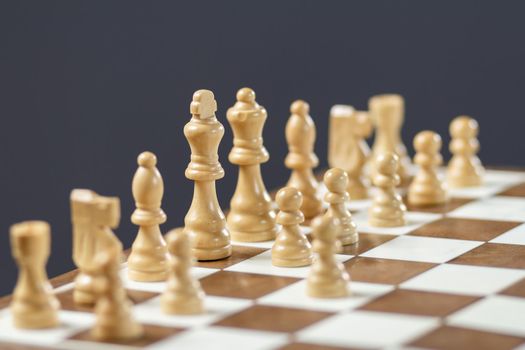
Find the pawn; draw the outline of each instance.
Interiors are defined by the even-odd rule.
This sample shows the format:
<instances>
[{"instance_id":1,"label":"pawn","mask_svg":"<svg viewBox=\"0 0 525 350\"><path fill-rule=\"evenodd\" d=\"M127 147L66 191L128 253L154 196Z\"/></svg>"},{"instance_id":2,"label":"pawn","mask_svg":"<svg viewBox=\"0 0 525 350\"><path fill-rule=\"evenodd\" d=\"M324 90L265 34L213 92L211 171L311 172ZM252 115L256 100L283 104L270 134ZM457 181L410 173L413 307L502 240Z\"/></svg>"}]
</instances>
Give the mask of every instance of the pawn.
<instances>
[{"instance_id":1,"label":"pawn","mask_svg":"<svg viewBox=\"0 0 525 350\"><path fill-rule=\"evenodd\" d=\"M391 227L402 226L406 223L404 215L406 211L406 207L403 202L401 196L396 192L396 188L400 183L400 177L397 173L398 169L399 157L394 153L388 152L379 155L376 160L376 173L373 178L373 183L379 190L373 200L372 206L369 211L369 225L379 227Z\"/></svg>"},{"instance_id":2,"label":"pawn","mask_svg":"<svg viewBox=\"0 0 525 350\"><path fill-rule=\"evenodd\" d=\"M340 233L337 238L343 246L353 244L358 241L358 233L350 212L346 206L350 199L346 189L348 185L348 176L346 172L339 168L332 168L326 172L323 178L324 183L328 191L325 195L325 200L329 205L325 215L338 220L341 227Z\"/></svg>"},{"instance_id":3,"label":"pawn","mask_svg":"<svg viewBox=\"0 0 525 350\"><path fill-rule=\"evenodd\" d=\"M58 316L59 302L52 292L51 286L48 280L45 265L50 253L50 228L48 222L38 221L27 221L11 226L10 231L12 253L20 270L19 275L10 306L15 328L32 329L49 328L57 326L59 322Z\"/></svg>"},{"instance_id":4,"label":"pawn","mask_svg":"<svg viewBox=\"0 0 525 350\"><path fill-rule=\"evenodd\" d=\"M166 215L161 208L161 202L164 190L163 180L156 166L157 160L156 156L150 152L143 152L138 157L138 163L139 167L136 172L132 184L132 190L137 208L132 215L131 219L133 223L139 226L139 230L133 245L128 261L128 275L131 280L145 282L165 280L167 275L167 262L169 258L165 241L160 230L159 225L166 221Z\"/></svg>"},{"instance_id":5,"label":"pawn","mask_svg":"<svg viewBox=\"0 0 525 350\"><path fill-rule=\"evenodd\" d=\"M479 130L479 126L476 120L467 116L459 116L453 120L450 126L450 134L452 139L449 146L450 151L453 155L448 165L447 172L447 184L451 187L458 188L480 186L482 183L482 178L484 170L480 160L477 156L480 147L477 137Z\"/></svg>"},{"instance_id":6,"label":"pawn","mask_svg":"<svg viewBox=\"0 0 525 350\"><path fill-rule=\"evenodd\" d=\"M442 144L441 137L437 133L430 131L422 131L415 136L414 141L414 149L417 151L413 162L419 166L419 170L408 189L408 200L412 205L421 206L428 206L437 205L445 203L447 199L446 190L443 182L439 179L436 168L442 164L442 157L440 153Z\"/></svg>"},{"instance_id":7,"label":"pawn","mask_svg":"<svg viewBox=\"0 0 525 350\"><path fill-rule=\"evenodd\" d=\"M318 165L319 161L314 152L314 145L316 137L316 130L312 119L309 114L309 105L304 101L298 100L293 102L290 109L291 115L286 125L285 133L289 149L289 153L285 159L285 164L287 168L291 169L291 175L287 185L288 186L297 188L303 195L303 201L301 209L306 219L310 219L320 214L322 210L322 202L318 195L318 189L319 185L313 173L313 169Z\"/></svg>"},{"instance_id":8,"label":"pawn","mask_svg":"<svg viewBox=\"0 0 525 350\"><path fill-rule=\"evenodd\" d=\"M282 267L293 267L306 266L311 264L313 259L312 246L300 228L300 224L304 222L304 216L300 209L303 199L301 192L293 187L285 187L278 192L276 196L276 202L280 210L277 216L277 223L282 225L281 229L272 247L272 265Z\"/></svg>"},{"instance_id":9,"label":"pawn","mask_svg":"<svg viewBox=\"0 0 525 350\"><path fill-rule=\"evenodd\" d=\"M191 253L191 248L190 239L183 229L174 229L167 234L168 249L171 255L170 266L167 283L167 288L161 297L161 308L164 313L169 314L196 314L204 312L203 304L205 295L201 288L199 281L194 278L190 273L193 260Z\"/></svg>"},{"instance_id":10,"label":"pawn","mask_svg":"<svg viewBox=\"0 0 525 350\"><path fill-rule=\"evenodd\" d=\"M142 325L135 320L132 315L132 304L128 298L119 275L119 271L122 252L121 248L117 247L112 247L105 251L99 253L95 260L97 278L94 289L97 296L95 311L96 320L91 332L93 338L100 341L130 341L141 337L144 332Z\"/></svg>"},{"instance_id":11,"label":"pawn","mask_svg":"<svg viewBox=\"0 0 525 350\"><path fill-rule=\"evenodd\" d=\"M307 278L307 287L306 291L308 296L320 298L334 298L347 296L350 294L349 285L350 278L342 264L335 259L336 250L340 249L340 243L337 239L341 227L336 220L328 216L321 216L313 220L312 227L312 231L314 239L313 246L316 256Z\"/></svg>"}]
</instances>

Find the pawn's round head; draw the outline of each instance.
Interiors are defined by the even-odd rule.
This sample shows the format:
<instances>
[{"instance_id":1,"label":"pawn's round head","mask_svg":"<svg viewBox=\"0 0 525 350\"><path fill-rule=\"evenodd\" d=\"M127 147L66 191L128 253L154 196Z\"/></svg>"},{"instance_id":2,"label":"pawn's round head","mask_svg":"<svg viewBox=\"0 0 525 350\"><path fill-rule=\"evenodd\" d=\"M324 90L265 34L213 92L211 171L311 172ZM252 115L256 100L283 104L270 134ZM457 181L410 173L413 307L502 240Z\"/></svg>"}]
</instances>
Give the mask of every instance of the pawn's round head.
<instances>
[{"instance_id":1,"label":"pawn's round head","mask_svg":"<svg viewBox=\"0 0 525 350\"><path fill-rule=\"evenodd\" d=\"M380 174L391 175L395 174L397 171L399 162L399 158L397 154L391 152L387 152L379 155L376 160L376 164L377 170Z\"/></svg>"},{"instance_id":2,"label":"pawn's round head","mask_svg":"<svg viewBox=\"0 0 525 350\"><path fill-rule=\"evenodd\" d=\"M470 117L466 116L458 116L451 122L449 131L452 138L472 138L477 136L479 130L479 126L476 120Z\"/></svg>"},{"instance_id":3,"label":"pawn's round head","mask_svg":"<svg viewBox=\"0 0 525 350\"><path fill-rule=\"evenodd\" d=\"M299 210L302 204L303 200L303 196L300 191L293 187L285 187L278 191L276 198L276 202L278 206L280 211L294 211Z\"/></svg>"},{"instance_id":4,"label":"pawn's round head","mask_svg":"<svg viewBox=\"0 0 525 350\"><path fill-rule=\"evenodd\" d=\"M290 112L297 115L301 116L305 116L309 114L309 112L310 108L308 103L302 100L296 100L291 104L290 108Z\"/></svg>"},{"instance_id":5,"label":"pawn's round head","mask_svg":"<svg viewBox=\"0 0 525 350\"><path fill-rule=\"evenodd\" d=\"M436 132L425 130L427 131L422 131L417 134L414 139L413 144L416 151L417 152L434 154L439 152L442 146L442 140L439 134L435 133Z\"/></svg>"},{"instance_id":6,"label":"pawn's round head","mask_svg":"<svg viewBox=\"0 0 525 350\"><path fill-rule=\"evenodd\" d=\"M324 173L323 181L329 192L341 193L345 192L348 185L348 177L347 173L343 170L339 168L333 168Z\"/></svg>"},{"instance_id":7,"label":"pawn's round head","mask_svg":"<svg viewBox=\"0 0 525 350\"><path fill-rule=\"evenodd\" d=\"M239 89L236 95L236 97L237 101L249 104L254 104L256 99L256 96L254 90L250 88L246 87Z\"/></svg>"},{"instance_id":8,"label":"pawn's round head","mask_svg":"<svg viewBox=\"0 0 525 350\"><path fill-rule=\"evenodd\" d=\"M157 162L157 158L155 154L151 152L147 151L145 151L140 154L137 159L137 162L139 166L147 168L152 168L156 166Z\"/></svg>"}]
</instances>

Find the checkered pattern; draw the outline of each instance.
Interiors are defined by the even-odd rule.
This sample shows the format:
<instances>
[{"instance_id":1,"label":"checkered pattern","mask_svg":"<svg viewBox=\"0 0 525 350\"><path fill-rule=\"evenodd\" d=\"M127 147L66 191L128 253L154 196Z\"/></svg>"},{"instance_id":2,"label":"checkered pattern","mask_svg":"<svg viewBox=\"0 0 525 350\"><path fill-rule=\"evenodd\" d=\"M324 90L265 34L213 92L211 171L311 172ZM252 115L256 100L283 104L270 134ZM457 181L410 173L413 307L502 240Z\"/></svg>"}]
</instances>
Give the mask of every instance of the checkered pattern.
<instances>
[{"instance_id":1,"label":"checkered pattern","mask_svg":"<svg viewBox=\"0 0 525 350\"><path fill-rule=\"evenodd\" d=\"M94 322L92 310L79 308L72 303L72 284L66 284L56 291L63 307L60 316L62 323L59 328L39 331L16 330L12 327L8 309L0 310L0 342L27 346L38 345L51 348L88 349L93 348L130 349L137 346L153 349L348 349L359 348L502 349L525 348L525 172L488 171L484 187L452 191L453 198L447 205L431 208L409 208L408 225L400 228L378 228L367 225L367 209L370 201L354 201L350 206L360 233L360 243L345 248L337 257L350 274L352 295L342 299L315 299L305 296L305 281L309 268L278 268L271 265L270 249L273 242L235 244L233 257L219 261L198 263L192 272L199 279L206 294L206 314L192 316L170 316L161 314L159 296L165 288L165 283L141 283L128 280L123 266L122 277L130 298L135 303L134 316L145 326L146 334L140 341L128 344L95 344L88 334Z\"/></svg>"}]
</instances>

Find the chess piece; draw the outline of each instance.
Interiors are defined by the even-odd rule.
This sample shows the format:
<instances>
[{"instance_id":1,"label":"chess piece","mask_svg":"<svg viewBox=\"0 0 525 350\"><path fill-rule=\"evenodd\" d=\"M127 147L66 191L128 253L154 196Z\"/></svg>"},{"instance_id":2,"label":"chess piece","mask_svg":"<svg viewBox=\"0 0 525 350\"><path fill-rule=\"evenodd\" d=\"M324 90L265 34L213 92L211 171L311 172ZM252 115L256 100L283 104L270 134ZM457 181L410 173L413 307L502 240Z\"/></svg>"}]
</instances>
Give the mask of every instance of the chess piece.
<instances>
[{"instance_id":1,"label":"chess piece","mask_svg":"<svg viewBox=\"0 0 525 350\"><path fill-rule=\"evenodd\" d=\"M376 160L376 174L373 179L373 184L378 188L378 192L375 196L371 207L369 210L369 223L371 226L384 227L393 227L406 225L405 219L404 215L407 207L403 204L401 196L395 191L400 182L400 178L397 173L399 161L399 157L394 153L389 152L378 156Z\"/></svg>"},{"instance_id":2,"label":"chess piece","mask_svg":"<svg viewBox=\"0 0 525 350\"><path fill-rule=\"evenodd\" d=\"M163 312L169 314L197 314L203 312L204 293L201 288L199 281L192 276L190 272L193 260L190 247L190 239L183 229L174 229L168 233L167 238L169 251L172 257L170 262L169 275L167 282L167 288L161 297L161 307Z\"/></svg>"},{"instance_id":3,"label":"chess piece","mask_svg":"<svg viewBox=\"0 0 525 350\"><path fill-rule=\"evenodd\" d=\"M169 258L166 245L159 226L166 221L166 215L161 208L161 203L164 190L164 186L162 178L156 166L157 160L156 156L150 152L143 152L138 157L138 163L139 167L134 176L132 183L132 190L136 205L136 209L131 216L131 220L134 224L139 226L139 230L131 250L128 260L128 275L131 280L144 282L159 281L165 280L167 275L167 262Z\"/></svg>"},{"instance_id":4,"label":"chess piece","mask_svg":"<svg viewBox=\"0 0 525 350\"><path fill-rule=\"evenodd\" d=\"M273 209L271 199L266 189L261 175L260 164L269 161L269 155L263 144L262 132L267 116L266 110L256 102L254 90L247 88L242 88L236 93L237 102L227 112L227 118L232 128L234 137L234 145L229 155L230 162L239 166L239 173L237 185L233 196L231 200L230 211L227 218L227 224L233 239L237 241L248 242L267 241L275 238L277 230L275 219L275 213Z\"/></svg>"},{"instance_id":5,"label":"chess piece","mask_svg":"<svg viewBox=\"0 0 525 350\"><path fill-rule=\"evenodd\" d=\"M97 297L95 308L95 312L96 320L91 332L93 338L100 341L130 341L141 337L144 333L143 328L133 317L131 308L132 304L128 298L119 275L120 264L122 251L120 247L114 246L102 252L94 259L95 263L94 272L98 277L94 287Z\"/></svg>"},{"instance_id":6,"label":"chess piece","mask_svg":"<svg viewBox=\"0 0 525 350\"><path fill-rule=\"evenodd\" d=\"M277 216L277 223L281 225L280 231L272 247L272 265L282 267L293 267L306 266L311 264L313 258L312 247L304 233L301 232L300 224L304 222L304 216L300 209L302 202L302 195L300 191L292 187L286 187L278 191L276 198L276 202L280 210Z\"/></svg>"},{"instance_id":7,"label":"chess piece","mask_svg":"<svg viewBox=\"0 0 525 350\"><path fill-rule=\"evenodd\" d=\"M447 199L446 190L444 184L439 178L437 172L437 167L442 164L443 159L440 153L442 144L441 137L437 133L430 131L422 131L415 136L414 141L414 146L416 153L414 159L414 163L418 165L419 169L408 189L408 201L412 204L418 206L428 206L437 205L445 203Z\"/></svg>"},{"instance_id":8,"label":"chess piece","mask_svg":"<svg viewBox=\"0 0 525 350\"><path fill-rule=\"evenodd\" d=\"M405 147L401 138L401 130L404 119L404 100L401 95L391 94L373 96L369 101L369 108L372 121L376 129L375 141L372 150L373 154L370 163L370 173L372 180L375 175L377 170L376 164L378 157L388 152L392 152L398 155L399 159L399 164L397 173L400 177L402 187L408 185L410 181L409 169L411 164Z\"/></svg>"},{"instance_id":9,"label":"chess piece","mask_svg":"<svg viewBox=\"0 0 525 350\"><path fill-rule=\"evenodd\" d=\"M58 316L59 302L52 292L52 288L48 280L45 265L50 253L50 228L48 223L43 221L27 221L11 226L10 231L12 254L19 268L19 275L10 306L15 328L32 329L49 328L57 326L59 322Z\"/></svg>"},{"instance_id":10,"label":"chess piece","mask_svg":"<svg viewBox=\"0 0 525 350\"><path fill-rule=\"evenodd\" d=\"M314 219L312 223L312 233L314 238L313 245L313 249L316 255L308 276L306 291L308 296L319 298L331 298L344 297L350 295L349 284L350 278L343 265L336 260L335 255L337 250L340 249L340 243L337 239L342 226L336 222L337 220L328 216L324 215Z\"/></svg>"},{"instance_id":11,"label":"chess piece","mask_svg":"<svg viewBox=\"0 0 525 350\"><path fill-rule=\"evenodd\" d=\"M459 116L452 121L450 125L450 134L452 139L449 146L450 151L453 155L448 165L447 172L447 184L451 187L455 188L481 186L484 169L477 155L480 146L477 137L479 130L479 126L476 120L467 116Z\"/></svg>"},{"instance_id":12,"label":"chess piece","mask_svg":"<svg viewBox=\"0 0 525 350\"><path fill-rule=\"evenodd\" d=\"M314 145L316 137L316 130L312 119L309 114L309 105L304 101L298 100L293 102L290 109L291 115L286 125L285 133L289 149L289 152L285 159L285 164L287 168L291 169L291 175L289 180L287 186L297 188L303 195L303 201L301 209L306 219L310 219L320 214L322 210L322 202L318 195L318 182L313 174L313 169L318 165L319 161L314 152Z\"/></svg>"},{"instance_id":13,"label":"chess piece","mask_svg":"<svg viewBox=\"0 0 525 350\"><path fill-rule=\"evenodd\" d=\"M120 219L120 202L118 197L107 197L101 196L92 191L85 189L74 189L71 193L70 199L71 203L71 218L73 226L73 259L76 265L79 269L79 273L75 280L75 288L73 294L74 303L89 305L94 305L96 296L93 290L94 284L94 276L92 272L94 268L94 257L99 253L109 249L122 249L122 244L111 230L118 226Z\"/></svg>"},{"instance_id":14,"label":"chess piece","mask_svg":"<svg viewBox=\"0 0 525 350\"><path fill-rule=\"evenodd\" d=\"M364 168L370 156L370 149L365 139L369 137L372 131L372 124L368 112L364 111L355 111L352 106L340 105L336 105L331 108L330 117L329 148L329 164L331 168L340 168L346 171L348 178L348 182L347 191L353 200L365 199L369 196L367 188L369 185L364 176Z\"/></svg>"},{"instance_id":15,"label":"chess piece","mask_svg":"<svg viewBox=\"0 0 525 350\"><path fill-rule=\"evenodd\" d=\"M325 173L323 179L325 185L328 191L325 195L325 202L327 202L329 206L325 215L338 220L341 229L337 237L341 244L342 245L348 245L356 243L358 240L358 233L350 212L347 208L347 203L349 202L350 198L346 190L348 183L348 177L346 172L339 168L332 168Z\"/></svg>"},{"instance_id":16,"label":"chess piece","mask_svg":"<svg viewBox=\"0 0 525 350\"><path fill-rule=\"evenodd\" d=\"M224 127L217 119L215 115L217 104L211 91L207 90L199 90L194 93L190 108L192 119L184 126L184 132L191 149L191 160L185 172L186 178L194 181L194 193L191 205L185 219L185 231L192 237L193 255L197 260L213 260L225 258L231 255L232 251L230 240L230 234L226 227L225 217L221 209L217 198L215 181L224 177L224 171L219 161L218 154L218 146L224 134Z\"/></svg>"}]
</instances>

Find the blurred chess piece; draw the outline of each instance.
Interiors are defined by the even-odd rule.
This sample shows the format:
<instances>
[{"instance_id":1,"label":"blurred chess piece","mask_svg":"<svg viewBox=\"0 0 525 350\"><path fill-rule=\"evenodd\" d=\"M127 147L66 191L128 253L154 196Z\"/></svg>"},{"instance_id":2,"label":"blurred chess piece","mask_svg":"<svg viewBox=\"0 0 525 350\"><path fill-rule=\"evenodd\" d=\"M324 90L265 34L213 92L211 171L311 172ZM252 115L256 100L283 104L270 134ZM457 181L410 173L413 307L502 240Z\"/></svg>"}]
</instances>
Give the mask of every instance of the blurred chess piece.
<instances>
[{"instance_id":1,"label":"blurred chess piece","mask_svg":"<svg viewBox=\"0 0 525 350\"><path fill-rule=\"evenodd\" d=\"M191 269L193 261L190 246L190 239L183 229L175 229L170 231L167 235L168 246L171 257L167 287L166 291L161 295L161 307L163 312L169 314L197 314L204 312L204 293L201 288L199 281L191 275Z\"/></svg>"},{"instance_id":2,"label":"blurred chess piece","mask_svg":"<svg viewBox=\"0 0 525 350\"><path fill-rule=\"evenodd\" d=\"M161 208L161 203L164 191L164 187L163 180L156 166L157 160L155 154L148 152L143 152L138 157L138 163L139 167L134 176L132 184L132 190L137 209L132 214L131 221L140 227L132 247L128 260L128 275L131 280L147 282L165 280L167 275L167 263L169 259L166 244L162 235L159 225L166 221L166 215Z\"/></svg>"},{"instance_id":3,"label":"blurred chess piece","mask_svg":"<svg viewBox=\"0 0 525 350\"><path fill-rule=\"evenodd\" d=\"M482 178L484 173L484 169L477 155L480 146L477 137L479 130L479 126L476 120L467 116L459 116L452 121L450 125L450 134L452 139L449 146L450 151L453 155L448 165L447 172L447 184L451 187L455 188L480 186L482 183Z\"/></svg>"},{"instance_id":4,"label":"blurred chess piece","mask_svg":"<svg viewBox=\"0 0 525 350\"><path fill-rule=\"evenodd\" d=\"M341 228L338 239L343 246L353 244L357 242L359 238L355 223L353 222L351 214L347 207L347 203L351 200L346 190L348 183L348 177L346 172L339 168L332 168L325 173L323 180L328 191L325 195L325 201L329 205L325 215L338 220L338 222Z\"/></svg>"},{"instance_id":5,"label":"blurred chess piece","mask_svg":"<svg viewBox=\"0 0 525 350\"><path fill-rule=\"evenodd\" d=\"M296 267L310 265L313 258L312 247L305 234L301 232L300 224L304 222L304 214L299 210L302 203L303 197L300 191L292 187L286 187L278 191L276 198L276 202L280 210L277 216L277 223L281 225L280 231L272 247L272 263L274 266L287 267Z\"/></svg>"},{"instance_id":6,"label":"blurred chess piece","mask_svg":"<svg viewBox=\"0 0 525 350\"><path fill-rule=\"evenodd\" d=\"M306 291L308 296L320 298L334 298L347 296L350 294L349 285L350 278L348 274L341 263L336 260L335 255L337 250L340 249L340 243L337 239L341 226L336 222L337 220L327 216L322 216L314 219L312 223L312 233L314 238L313 245L313 249L316 254L307 279Z\"/></svg>"},{"instance_id":7,"label":"blurred chess piece","mask_svg":"<svg viewBox=\"0 0 525 350\"><path fill-rule=\"evenodd\" d=\"M184 126L184 134L191 148L191 160L185 172L186 178L194 181L194 193L192 202L185 218L185 231L192 237L193 255L198 260L213 260L225 258L231 255L232 251L229 232L226 226L226 221L217 198L215 181L224 177L224 171L219 161L218 148L224 134L224 127L217 119L215 115L217 104L211 91L207 90L199 90L194 93L190 108L192 119Z\"/></svg>"},{"instance_id":8,"label":"blurred chess piece","mask_svg":"<svg viewBox=\"0 0 525 350\"><path fill-rule=\"evenodd\" d=\"M429 206L442 204L446 202L447 198L446 190L443 182L438 178L437 167L441 165L443 160L440 152L442 145L441 137L437 133L430 131L423 131L418 133L414 139L414 148L416 152L414 159L414 163L418 165L419 169L408 189L408 202L413 205L418 206Z\"/></svg>"},{"instance_id":9,"label":"blurred chess piece","mask_svg":"<svg viewBox=\"0 0 525 350\"><path fill-rule=\"evenodd\" d=\"M403 202L401 197L397 192L396 188L400 183L400 179L397 173L398 168L399 158L395 153L388 152L378 156L376 160L376 174L373 179L373 184L378 188L378 192L374 197L372 205L369 211L369 225L379 227L391 227L402 226L406 224L405 217L406 207Z\"/></svg>"},{"instance_id":10,"label":"blurred chess piece","mask_svg":"<svg viewBox=\"0 0 525 350\"><path fill-rule=\"evenodd\" d=\"M45 265L50 253L50 228L48 223L43 221L27 221L11 226L10 231L12 254L19 268L19 276L14 290L10 307L15 328L31 329L48 328L58 326L59 322L58 316L59 302L53 293L46 272Z\"/></svg>"},{"instance_id":11,"label":"blurred chess piece","mask_svg":"<svg viewBox=\"0 0 525 350\"><path fill-rule=\"evenodd\" d=\"M370 173L372 180L377 172L377 159L383 154L390 152L395 153L399 158L399 162L397 173L400 178L400 185L405 186L409 184L410 180L410 176L409 169L411 165L410 158L408 157L406 148L403 143L401 137L401 130L404 120L404 100L402 96L395 94L385 94L371 97L369 101L369 109L371 118L376 129L375 141L372 150L373 154L370 161Z\"/></svg>"},{"instance_id":12,"label":"blurred chess piece","mask_svg":"<svg viewBox=\"0 0 525 350\"><path fill-rule=\"evenodd\" d=\"M120 265L122 253L121 247L112 247L98 254L94 261L94 266L93 271L98 277L94 285L94 289L97 296L95 311L96 320L91 332L93 338L100 341L130 341L141 337L144 332L143 327L133 318L132 311L132 303L128 298L119 275Z\"/></svg>"},{"instance_id":13,"label":"blurred chess piece","mask_svg":"<svg viewBox=\"0 0 525 350\"><path fill-rule=\"evenodd\" d=\"M316 129L312 119L309 114L309 105L304 101L298 100L293 102L290 109L291 115L286 125L286 138L289 148L289 152L285 159L285 164L287 168L291 169L291 175L287 185L289 187L293 187L299 190L303 196L303 201L301 209L306 219L310 219L320 214L322 210L322 202L318 195L318 190L319 184L313 173L313 169L318 165L319 161L314 152L314 147L316 136Z\"/></svg>"},{"instance_id":14,"label":"blurred chess piece","mask_svg":"<svg viewBox=\"0 0 525 350\"><path fill-rule=\"evenodd\" d=\"M348 175L348 183L347 190L352 200L366 199L368 195L367 187L370 185L364 175L364 168L370 156L370 149L365 139L369 137L372 131L372 125L368 111L356 111L353 107L345 105L336 105L332 107L330 114L329 149L329 166L332 168L340 168L346 171Z\"/></svg>"},{"instance_id":15,"label":"blurred chess piece","mask_svg":"<svg viewBox=\"0 0 525 350\"><path fill-rule=\"evenodd\" d=\"M233 147L229 154L229 159L231 163L239 166L239 172L237 184L230 206L230 211L227 217L227 224L233 240L245 242L252 242L273 240L277 232L277 226L275 220L275 214L270 197L265 187L261 174L260 165L269 161L269 155L263 144L262 132L267 116L267 110L257 103L255 92L249 88L243 88L238 91L236 96L237 102L227 112L227 118L234 134Z\"/></svg>"},{"instance_id":16,"label":"blurred chess piece","mask_svg":"<svg viewBox=\"0 0 525 350\"><path fill-rule=\"evenodd\" d=\"M94 262L96 255L109 249L118 249L122 250L122 244L114 234L112 230L118 226L120 219L120 200L116 197L107 197L101 196L91 190L83 189L74 189L71 193L70 199L71 207L71 218L73 226L73 259L80 272L75 279L75 286L73 294L73 299L75 303L88 305L94 305L96 300L96 296L93 289L95 280L93 273L95 267Z\"/></svg>"}]
</instances>

